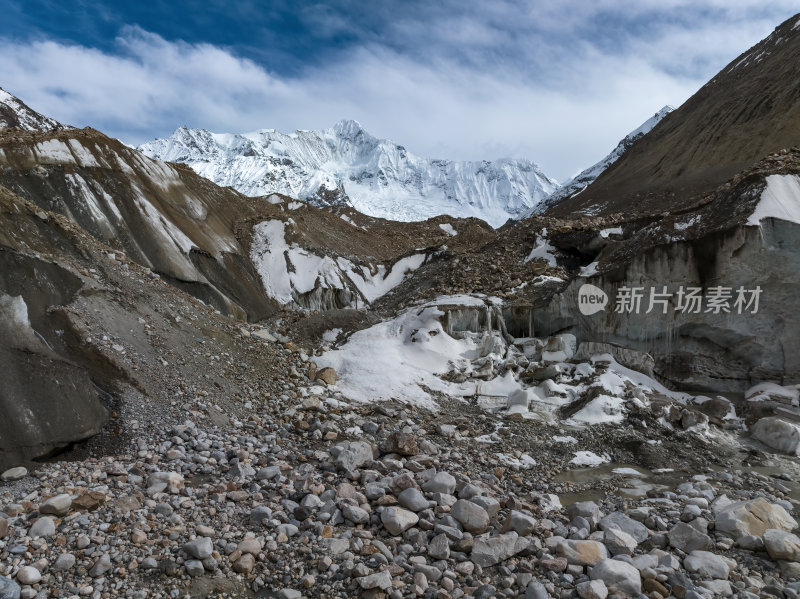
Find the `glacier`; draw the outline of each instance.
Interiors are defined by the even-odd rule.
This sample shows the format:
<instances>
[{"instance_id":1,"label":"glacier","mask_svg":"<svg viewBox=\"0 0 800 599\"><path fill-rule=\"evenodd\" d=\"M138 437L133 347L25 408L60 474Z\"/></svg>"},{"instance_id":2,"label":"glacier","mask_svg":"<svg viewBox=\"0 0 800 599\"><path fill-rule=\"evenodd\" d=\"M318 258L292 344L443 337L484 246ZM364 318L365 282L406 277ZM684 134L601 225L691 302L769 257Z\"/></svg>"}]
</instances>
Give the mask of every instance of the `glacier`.
<instances>
[{"instance_id":1,"label":"glacier","mask_svg":"<svg viewBox=\"0 0 800 599\"><path fill-rule=\"evenodd\" d=\"M356 121L344 120L323 131L299 130L289 134L267 129L242 134L214 133L204 129L178 128L172 135L142 144L138 149L152 158L186 164L199 174L220 185L229 186L248 196L259 196L280 193L320 206L348 205L369 216L399 221L418 221L444 214L456 217L476 217L496 228L529 212L558 188L557 181L549 177L532 161L508 158L491 161L458 161L420 158L394 142L372 136Z\"/></svg>"}]
</instances>

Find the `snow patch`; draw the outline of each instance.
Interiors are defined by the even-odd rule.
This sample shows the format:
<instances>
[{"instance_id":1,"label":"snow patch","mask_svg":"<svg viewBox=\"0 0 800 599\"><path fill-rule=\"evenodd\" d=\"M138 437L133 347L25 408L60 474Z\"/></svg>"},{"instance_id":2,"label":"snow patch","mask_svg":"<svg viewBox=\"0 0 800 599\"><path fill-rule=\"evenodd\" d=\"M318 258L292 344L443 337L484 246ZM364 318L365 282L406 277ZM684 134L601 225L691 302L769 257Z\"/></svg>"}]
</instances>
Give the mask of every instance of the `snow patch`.
<instances>
[{"instance_id":1,"label":"snow patch","mask_svg":"<svg viewBox=\"0 0 800 599\"><path fill-rule=\"evenodd\" d=\"M770 175L765 178L767 184L755 209L747 221L747 225L759 225L764 218L775 218L800 224L800 175Z\"/></svg>"},{"instance_id":2,"label":"snow patch","mask_svg":"<svg viewBox=\"0 0 800 599\"><path fill-rule=\"evenodd\" d=\"M537 465L536 460L527 454L521 454L519 458L503 453L497 453L496 456L499 462L515 469L529 469Z\"/></svg>"},{"instance_id":3,"label":"snow patch","mask_svg":"<svg viewBox=\"0 0 800 599\"><path fill-rule=\"evenodd\" d=\"M590 451L577 451L568 464L581 467L595 467L610 462L610 457L606 454L598 455Z\"/></svg>"},{"instance_id":4,"label":"snow patch","mask_svg":"<svg viewBox=\"0 0 800 599\"><path fill-rule=\"evenodd\" d=\"M581 268L579 274L580 277L590 277L598 274L597 268L599 264L597 260L588 265Z\"/></svg>"},{"instance_id":5,"label":"snow patch","mask_svg":"<svg viewBox=\"0 0 800 599\"><path fill-rule=\"evenodd\" d=\"M547 230L545 227L541 233L536 235L535 246L524 260L523 263L527 263L532 260L537 259L546 261L549 266L553 267L557 267L557 260L552 252L556 249L552 246L551 246L547 237Z\"/></svg>"},{"instance_id":6,"label":"snow patch","mask_svg":"<svg viewBox=\"0 0 800 599\"><path fill-rule=\"evenodd\" d=\"M623 231L621 227L615 227L611 228L607 228L600 231L599 233L602 238L607 239L611 235L622 235Z\"/></svg>"},{"instance_id":7,"label":"snow patch","mask_svg":"<svg viewBox=\"0 0 800 599\"><path fill-rule=\"evenodd\" d=\"M450 223L441 223L440 225L439 223L439 228L446 233L451 236L456 236L458 233Z\"/></svg>"},{"instance_id":8,"label":"snow patch","mask_svg":"<svg viewBox=\"0 0 800 599\"><path fill-rule=\"evenodd\" d=\"M575 444L579 442L575 437L571 436L559 436L557 435L552 438L554 442L560 443L571 444Z\"/></svg>"},{"instance_id":9,"label":"snow patch","mask_svg":"<svg viewBox=\"0 0 800 599\"><path fill-rule=\"evenodd\" d=\"M440 319L443 314L434 303L404 311L397 317L352 334L345 345L313 359L320 368L330 366L336 370L338 377L336 388L348 399L361 402L370 402L394 399L436 410L436 402L425 388L455 397L469 396L475 394L475 384L444 381L440 376L457 367L467 368L469 364L467 357L477 349L476 343L469 337L458 340L444 332Z\"/></svg>"}]
</instances>

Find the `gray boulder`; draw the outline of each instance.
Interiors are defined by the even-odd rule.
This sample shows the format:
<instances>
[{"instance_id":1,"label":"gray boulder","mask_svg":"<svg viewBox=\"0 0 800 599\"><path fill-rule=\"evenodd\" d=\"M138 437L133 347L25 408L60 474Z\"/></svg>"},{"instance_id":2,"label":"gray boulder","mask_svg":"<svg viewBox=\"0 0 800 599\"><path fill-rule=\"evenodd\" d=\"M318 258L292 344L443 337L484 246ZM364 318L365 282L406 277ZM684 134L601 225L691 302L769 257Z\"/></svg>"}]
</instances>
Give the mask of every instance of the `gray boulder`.
<instances>
[{"instance_id":1,"label":"gray boulder","mask_svg":"<svg viewBox=\"0 0 800 599\"><path fill-rule=\"evenodd\" d=\"M372 462L373 458L373 449L371 445L363 441L351 441L338 445L341 449L334 461L338 467L348 473L352 473L357 469Z\"/></svg>"},{"instance_id":2,"label":"gray boulder","mask_svg":"<svg viewBox=\"0 0 800 599\"><path fill-rule=\"evenodd\" d=\"M793 534L782 530L773 529L769 529L764 532L763 539L764 547L772 559L777 561L800 562L800 538Z\"/></svg>"},{"instance_id":3,"label":"gray boulder","mask_svg":"<svg viewBox=\"0 0 800 599\"><path fill-rule=\"evenodd\" d=\"M21 587L14 581L4 576L0 576L0 599L20 599Z\"/></svg>"},{"instance_id":4,"label":"gray boulder","mask_svg":"<svg viewBox=\"0 0 800 599\"><path fill-rule=\"evenodd\" d=\"M211 539L207 537L203 537L186 543L182 546L183 550L189 555L199 560L203 560L211 556L213 549L213 544Z\"/></svg>"},{"instance_id":5,"label":"gray boulder","mask_svg":"<svg viewBox=\"0 0 800 599\"><path fill-rule=\"evenodd\" d=\"M774 529L790 531L798 526L797 522L784 508L777 504L771 504L765 499L760 497L756 499L731 503L718 510L715 519L715 530L736 539L745 536L762 536L767 529Z\"/></svg>"},{"instance_id":6,"label":"gray boulder","mask_svg":"<svg viewBox=\"0 0 800 599\"><path fill-rule=\"evenodd\" d=\"M698 530L693 526L683 522L679 522L669 531L667 535L671 546L685 553L690 553L695 550L709 550L712 546L712 541L710 537Z\"/></svg>"},{"instance_id":7,"label":"gray boulder","mask_svg":"<svg viewBox=\"0 0 800 599\"><path fill-rule=\"evenodd\" d=\"M69 494L60 494L48 499L40 505L39 512L43 514L50 514L61 517L68 514L73 500Z\"/></svg>"},{"instance_id":8,"label":"gray boulder","mask_svg":"<svg viewBox=\"0 0 800 599\"><path fill-rule=\"evenodd\" d=\"M32 538L45 537L53 537L56 531L54 519L48 516L44 516L37 519L31 526L28 532L28 536Z\"/></svg>"},{"instance_id":9,"label":"gray boulder","mask_svg":"<svg viewBox=\"0 0 800 599\"><path fill-rule=\"evenodd\" d=\"M624 561L612 559L604 559L598 563L592 568L590 576L591 580L602 580L607 588L610 592L624 596L637 596L641 594L641 579L639 571L632 565Z\"/></svg>"},{"instance_id":10,"label":"gray boulder","mask_svg":"<svg viewBox=\"0 0 800 599\"><path fill-rule=\"evenodd\" d=\"M489 523L489 515L483 508L469 500L459 499L451 508L450 515L458 521L466 531L475 534L481 534L487 530Z\"/></svg>"},{"instance_id":11,"label":"gray boulder","mask_svg":"<svg viewBox=\"0 0 800 599\"><path fill-rule=\"evenodd\" d=\"M629 534L617 528L609 528L604 531L603 542L605 546L612 555L632 555L638 544L635 538Z\"/></svg>"},{"instance_id":12,"label":"gray boulder","mask_svg":"<svg viewBox=\"0 0 800 599\"><path fill-rule=\"evenodd\" d=\"M648 537L648 530L646 526L641 523L634 520L622 512L613 512L600 520L598 525L600 529L604 531L610 528L617 528L630 535L639 543L644 542Z\"/></svg>"},{"instance_id":13,"label":"gray boulder","mask_svg":"<svg viewBox=\"0 0 800 599\"><path fill-rule=\"evenodd\" d=\"M389 507L384 509L381 515L381 521L389 533L394 536L399 535L418 523L419 517L415 513L402 508L394 507Z\"/></svg>"},{"instance_id":14,"label":"gray boulder","mask_svg":"<svg viewBox=\"0 0 800 599\"><path fill-rule=\"evenodd\" d=\"M474 563L482 567L488 567L494 565L503 561L522 551L528 547L528 541L519 537L514 531L487 538L477 538L474 543L471 558Z\"/></svg>"},{"instance_id":15,"label":"gray boulder","mask_svg":"<svg viewBox=\"0 0 800 599\"><path fill-rule=\"evenodd\" d=\"M604 582L599 579L579 583L576 588L579 596L583 599L605 599L608 595L608 590Z\"/></svg>"},{"instance_id":16,"label":"gray boulder","mask_svg":"<svg viewBox=\"0 0 800 599\"><path fill-rule=\"evenodd\" d=\"M697 550L692 552L685 558L683 563L686 570L695 573L704 578L723 579L727 579L730 571L728 564L720 556L707 551Z\"/></svg>"},{"instance_id":17,"label":"gray boulder","mask_svg":"<svg viewBox=\"0 0 800 599\"><path fill-rule=\"evenodd\" d=\"M420 491L413 487L409 487L400 493L397 498L400 505L414 512L419 512L428 508L428 501Z\"/></svg>"},{"instance_id":18,"label":"gray boulder","mask_svg":"<svg viewBox=\"0 0 800 599\"><path fill-rule=\"evenodd\" d=\"M423 490L428 493L440 493L452 495L454 493L457 483L455 478L447 472L438 472L437 474L423 485Z\"/></svg>"}]
</instances>

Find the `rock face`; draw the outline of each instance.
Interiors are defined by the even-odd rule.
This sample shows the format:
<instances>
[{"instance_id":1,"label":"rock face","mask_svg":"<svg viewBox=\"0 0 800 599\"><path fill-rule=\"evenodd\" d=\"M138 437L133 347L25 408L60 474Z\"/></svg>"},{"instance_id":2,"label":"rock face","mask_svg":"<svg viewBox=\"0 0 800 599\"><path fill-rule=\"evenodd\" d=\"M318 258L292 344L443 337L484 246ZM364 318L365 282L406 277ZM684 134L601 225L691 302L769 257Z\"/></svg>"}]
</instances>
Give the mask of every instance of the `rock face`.
<instances>
[{"instance_id":1,"label":"rock face","mask_svg":"<svg viewBox=\"0 0 800 599\"><path fill-rule=\"evenodd\" d=\"M54 120L41 114L29 107L20 100L4 90L0 87L0 129L15 129L27 131L34 131L45 132L68 128Z\"/></svg>"},{"instance_id":2,"label":"rock face","mask_svg":"<svg viewBox=\"0 0 800 599\"><path fill-rule=\"evenodd\" d=\"M597 215L625 214L625 226L580 236L572 233L548 240L553 247L586 256L580 276L562 291L547 309L535 312L535 327L538 332L570 331L582 342L606 342L649 353L655 359L654 372L679 387L717 391L742 391L761 381L800 381L800 340L793 316L796 302L790 283L800 275L800 221L796 207L798 202L796 133L800 126L800 108L780 71L800 56L800 33L796 15L779 26L769 37L731 63L683 105L662 120L584 191L553 206L547 213L558 217L577 213ZM759 291L760 303L758 311L703 306L694 313L680 298L690 287L700 290L704 302L716 291L736 296L738 289ZM608 308L592 315L581 314L577 292L586 282L600 289L611 299ZM615 300L634 289L643 294L641 309L616 305ZM787 440L785 447L794 452L796 443ZM763 101L764 110L752 110Z\"/></svg>"},{"instance_id":3,"label":"rock face","mask_svg":"<svg viewBox=\"0 0 800 599\"><path fill-rule=\"evenodd\" d=\"M107 412L99 400L99 394L92 384L90 374L86 369L61 356L36 335L32 323L43 323L39 331L50 328L42 321L49 320L45 314L30 314L23 295L2 295L9 292L23 294L37 306L51 298L54 303L68 304L76 287L75 277L55 265L47 265L35 258L15 257L3 251L0 256L0 370L6 374L4 383L0 388L0 470L21 460L41 455L71 442L87 438L98 432L107 420ZM50 286L57 281L57 289ZM42 273L38 278L33 272Z\"/></svg>"},{"instance_id":4,"label":"rock face","mask_svg":"<svg viewBox=\"0 0 800 599\"><path fill-rule=\"evenodd\" d=\"M776 504L771 504L761 497L754 500L731 503L717 512L715 523L716 531L730 536L735 539L745 536L762 536L767 529L774 529L790 531L797 527L797 521L788 514L784 508Z\"/></svg>"},{"instance_id":5,"label":"rock face","mask_svg":"<svg viewBox=\"0 0 800 599\"><path fill-rule=\"evenodd\" d=\"M648 353L654 360L653 371L676 386L717 391L742 391L763 380L800 380L800 339L792 319L796 303L789 281L800 275L800 224L771 216L761 217L763 206L771 201L770 185L789 183L781 175L767 174L778 168L779 157L773 157L756 168L765 174L740 178L721 188L708 203L685 216L661 218L617 243L606 244L596 257L596 274L575 279L542 310L534 311L534 329L541 335L570 331L580 342L606 342ZM607 309L591 315L581 315L578 292L586 282L602 290L610 300ZM707 281L717 281L723 294L729 294L726 311L708 311L710 293ZM696 312L680 299L691 288L701 289L701 308ZM640 301L626 302L626 289L639 289ZM758 286L759 307L746 307ZM550 240L557 247L568 247L567 241ZM744 303L735 304L741 288ZM651 297L667 302L650 304ZM784 201L794 202L790 195Z\"/></svg>"},{"instance_id":6,"label":"rock face","mask_svg":"<svg viewBox=\"0 0 800 599\"><path fill-rule=\"evenodd\" d=\"M240 218L254 217L258 209L234 191L213 187L189 170L160 163L94 130L58 129L39 136L0 136L0 184L44 209L65 215L98 240L119 249L136 262L160 274L177 287L212 305L224 313L253 320L261 319L275 311L275 305L264 296L261 284L249 260L249 250L236 239L235 229Z\"/></svg>"}]
</instances>

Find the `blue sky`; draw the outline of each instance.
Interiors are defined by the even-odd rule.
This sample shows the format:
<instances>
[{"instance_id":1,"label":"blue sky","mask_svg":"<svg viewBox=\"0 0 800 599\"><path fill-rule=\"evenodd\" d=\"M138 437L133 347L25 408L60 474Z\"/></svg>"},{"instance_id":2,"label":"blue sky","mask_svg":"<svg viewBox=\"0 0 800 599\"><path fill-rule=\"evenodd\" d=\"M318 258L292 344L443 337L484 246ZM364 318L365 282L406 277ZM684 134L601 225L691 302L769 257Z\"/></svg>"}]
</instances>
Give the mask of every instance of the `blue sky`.
<instances>
[{"instance_id":1,"label":"blue sky","mask_svg":"<svg viewBox=\"0 0 800 599\"><path fill-rule=\"evenodd\" d=\"M131 144L167 134L180 125L235 132L266 128L284 130L324 128L343 118L357 119L373 135L390 138L422 156L460 159L529 158L539 163L547 174L563 180L602 157L624 136L665 104L679 105L720 69L798 10L794 1L682 0L558 0L467 2L462 0L297 2L88 1L0 0L0 85L40 111L76 126L90 125Z\"/></svg>"}]
</instances>

